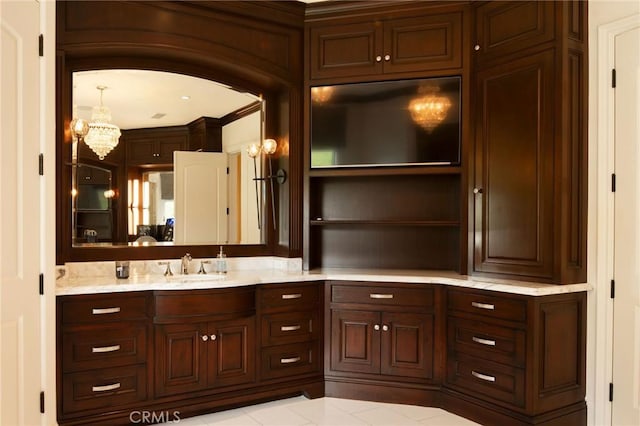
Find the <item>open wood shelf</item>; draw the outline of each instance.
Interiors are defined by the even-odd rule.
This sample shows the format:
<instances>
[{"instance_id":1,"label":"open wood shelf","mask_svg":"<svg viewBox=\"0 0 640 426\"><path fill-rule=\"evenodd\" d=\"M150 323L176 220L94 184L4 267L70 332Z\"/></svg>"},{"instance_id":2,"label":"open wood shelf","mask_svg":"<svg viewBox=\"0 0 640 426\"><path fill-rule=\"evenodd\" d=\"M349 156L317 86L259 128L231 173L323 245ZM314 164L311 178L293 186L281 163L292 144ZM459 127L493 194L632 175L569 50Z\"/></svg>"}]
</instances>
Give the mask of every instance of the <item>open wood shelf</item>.
<instances>
[{"instance_id":1,"label":"open wood shelf","mask_svg":"<svg viewBox=\"0 0 640 426\"><path fill-rule=\"evenodd\" d=\"M401 167L374 167L352 168L340 168L312 169L307 172L310 177L337 177L360 176L391 176L414 175L460 175L462 170L460 166L405 166Z\"/></svg>"},{"instance_id":2,"label":"open wood shelf","mask_svg":"<svg viewBox=\"0 0 640 426\"><path fill-rule=\"evenodd\" d=\"M311 226L340 225L372 225L395 226L432 226L436 227L440 226L445 227L451 227L460 226L460 221L432 220L372 220L350 219L325 219L319 220L315 219L310 221Z\"/></svg>"}]
</instances>

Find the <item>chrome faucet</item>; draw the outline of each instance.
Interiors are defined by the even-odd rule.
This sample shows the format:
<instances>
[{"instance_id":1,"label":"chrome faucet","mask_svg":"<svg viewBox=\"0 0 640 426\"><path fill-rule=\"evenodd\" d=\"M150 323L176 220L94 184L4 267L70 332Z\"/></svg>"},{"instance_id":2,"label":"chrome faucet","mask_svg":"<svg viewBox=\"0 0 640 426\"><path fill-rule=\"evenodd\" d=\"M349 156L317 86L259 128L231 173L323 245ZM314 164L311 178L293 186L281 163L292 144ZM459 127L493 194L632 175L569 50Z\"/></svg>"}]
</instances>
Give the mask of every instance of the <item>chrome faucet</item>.
<instances>
[{"instance_id":1,"label":"chrome faucet","mask_svg":"<svg viewBox=\"0 0 640 426\"><path fill-rule=\"evenodd\" d=\"M192 256L188 253L186 253L181 259L181 273L185 275L189 274L188 270L189 264L192 259Z\"/></svg>"}]
</instances>

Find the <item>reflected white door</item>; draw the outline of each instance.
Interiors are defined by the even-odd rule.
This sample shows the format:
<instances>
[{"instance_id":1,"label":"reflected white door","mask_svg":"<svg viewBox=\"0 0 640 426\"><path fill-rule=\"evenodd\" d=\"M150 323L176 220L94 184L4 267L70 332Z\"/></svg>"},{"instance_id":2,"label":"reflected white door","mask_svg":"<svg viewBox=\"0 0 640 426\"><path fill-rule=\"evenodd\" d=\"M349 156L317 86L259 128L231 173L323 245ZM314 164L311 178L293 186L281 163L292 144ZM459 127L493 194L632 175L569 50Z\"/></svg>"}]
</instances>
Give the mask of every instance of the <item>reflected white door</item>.
<instances>
[{"instance_id":1,"label":"reflected white door","mask_svg":"<svg viewBox=\"0 0 640 426\"><path fill-rule=\"evenodd\" d=\"M2 0L0 4L1 38L1 58L0 115L2 120L0 134L0 222L2 229L0 240L0 314L1 318L0 339L0 425L34 425L40 423L39 398L41 387L40 300L38 292L40 243L39 239L40 207L38 164L39 140L39 98L40 94L38 45L39 25L39 5L35 0L18 2Z\"/></svg>"},{"instance_id":2,"label":"reflected white door","mask_svg":"<svg viewBox=\"0 0 640 426\"><path fill-rule=\"evenodd\" d=\"M174 189L175 211L174 240L177 244L214 244L227 242L227 193L228 189L227 162L227 154L223 153L174 151Z\"/></svg>"},{"instance_id":3,"label":"reflected white door","mask_svg":"<svg viewBox=\"0 0 640 426\"><path fill-rule=\"evenodd\" d=\"M613 363L613 373L614 395L612 409L612 426L640 426L640 166L640 28L616 35L615 52L615 65L617 77L617 83L615 91L615 169L616 177L615 210L614 276L616 283L616 296L614 300Z\"/></svg>"}]
</instances>

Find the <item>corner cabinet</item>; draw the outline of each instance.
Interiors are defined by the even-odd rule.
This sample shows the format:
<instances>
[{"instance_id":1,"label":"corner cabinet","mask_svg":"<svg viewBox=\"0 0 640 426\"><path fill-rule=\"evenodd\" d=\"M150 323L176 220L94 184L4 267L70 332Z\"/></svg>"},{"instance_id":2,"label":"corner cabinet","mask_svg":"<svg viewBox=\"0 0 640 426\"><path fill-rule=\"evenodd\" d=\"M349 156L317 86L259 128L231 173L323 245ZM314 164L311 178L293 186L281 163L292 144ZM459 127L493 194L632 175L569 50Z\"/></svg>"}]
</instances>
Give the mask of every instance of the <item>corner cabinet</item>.
<instances>
[{"instance_id":1,"label":"corner cabinet","mask_svg":"<svg viewBox=\"0 0 640 426\"><path fill-rule=\"evenodd\" d=\"M586 281L586 195L587 41L587 2L484 2L473 5L475 14L474 69L475 112L472 117L475 129L475 158L473 184L475 235L474 240L473 272L505 274L529 279L563 284Z\"/></svg>"}]
</instances>

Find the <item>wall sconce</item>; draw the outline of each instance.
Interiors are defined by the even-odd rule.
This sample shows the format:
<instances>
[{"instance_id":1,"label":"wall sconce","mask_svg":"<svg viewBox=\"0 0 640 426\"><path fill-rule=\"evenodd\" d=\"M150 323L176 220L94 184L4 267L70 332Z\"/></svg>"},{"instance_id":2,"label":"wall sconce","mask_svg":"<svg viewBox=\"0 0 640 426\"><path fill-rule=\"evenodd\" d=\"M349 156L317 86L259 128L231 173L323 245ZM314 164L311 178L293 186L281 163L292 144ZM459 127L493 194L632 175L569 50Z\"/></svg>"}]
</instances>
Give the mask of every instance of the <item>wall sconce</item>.
<instances>
[{"instance_id":1,"label":"wall sconce","mask_svg":"<svg viewBox=\"0 0 640 426\"><path fill-rule=\"evenodd\" d=\"M279 184L285 184L288 175L284 169L278 169L275 175L273 173L271 157L277 150L277 142L273 139L264 139L261 144L251 143L247 149L248 156L252 158L254 163L254 178L256 193L256 201L258 216L258 225L259 229L261 225L258 188L258 181L268 181L270 185L271 201L273 225L275 230L276 224L274 190L273 180L274 180ZM262 153L267 156L269 170L269 174L266 176L258 176L257 171L257 163L256 158Z\"/></svg>"},{"instance_id":2,"label":"wall sconce","mask_svg":"<svg viewBox=\"0 0 640 426\"><path fill-rule=\"evenodd\" d=\"M82 141L87 134L89 130L89 125L87 121L81 118L74 118L69 125L72 137L72 142Z\"/></svg>"}]
</instances>

